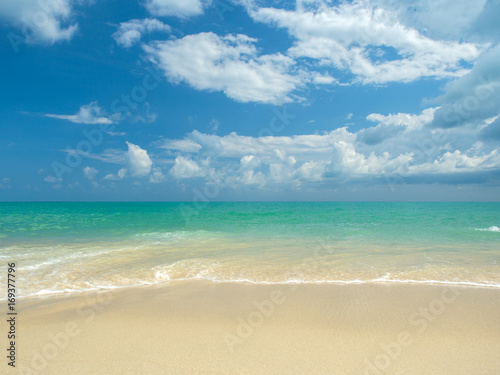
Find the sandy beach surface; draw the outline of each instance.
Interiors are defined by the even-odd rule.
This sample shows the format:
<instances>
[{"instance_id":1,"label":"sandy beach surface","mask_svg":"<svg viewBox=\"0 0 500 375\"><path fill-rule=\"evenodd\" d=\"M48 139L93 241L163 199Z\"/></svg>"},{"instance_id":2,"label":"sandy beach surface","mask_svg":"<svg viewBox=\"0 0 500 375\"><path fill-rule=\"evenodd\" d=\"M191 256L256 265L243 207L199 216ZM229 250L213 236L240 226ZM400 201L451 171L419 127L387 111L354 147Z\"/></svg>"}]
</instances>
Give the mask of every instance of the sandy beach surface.
<instances>
[{"instance_id":1,"label":"sandy beach surface","mask_svg":"<svg viewBox=\"0 0 500 375\"><path fill-rule=\"evenodd\" d=\"M4 355L1 374L13 374L304 374L500 374L500 289L439 285L382 283L341 285L335 284L282 284L262 285L200 281L176 281L161 286L119 289L110 291L66 296L21 299L17 301L16 332L16 369L9 367ZM7 322L3 318L2 331L7 332ZM4 353L9 344L3 334ZM1 313L6 316L5 303Z\"/></svg>"}]
</instances>

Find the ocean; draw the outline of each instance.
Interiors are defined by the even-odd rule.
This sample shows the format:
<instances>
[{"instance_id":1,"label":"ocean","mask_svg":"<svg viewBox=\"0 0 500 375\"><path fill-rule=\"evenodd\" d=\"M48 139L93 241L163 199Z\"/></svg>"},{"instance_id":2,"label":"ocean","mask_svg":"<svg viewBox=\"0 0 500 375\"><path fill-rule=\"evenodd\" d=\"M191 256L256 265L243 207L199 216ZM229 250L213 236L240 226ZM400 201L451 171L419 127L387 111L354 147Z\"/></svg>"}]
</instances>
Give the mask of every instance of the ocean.
<instances>
[{"instance_id":1,"label":"ocean","mask_svg":"<svg viewBox=\"0 0 500 375\"><path fill-rule=\"evenodd\" d=\"M21 297L167 283L173 280L205 279L216 282L279 283L432 283L500 287L500 203L388 203L346 202L338 203L308 202L168 203L97 202L93 203L0 203L0 270L0 279L5 282L8 263L16 263L17 290ZM0 298L6 298L6 290L1 290Z\"/></svg>"}]
</instances>

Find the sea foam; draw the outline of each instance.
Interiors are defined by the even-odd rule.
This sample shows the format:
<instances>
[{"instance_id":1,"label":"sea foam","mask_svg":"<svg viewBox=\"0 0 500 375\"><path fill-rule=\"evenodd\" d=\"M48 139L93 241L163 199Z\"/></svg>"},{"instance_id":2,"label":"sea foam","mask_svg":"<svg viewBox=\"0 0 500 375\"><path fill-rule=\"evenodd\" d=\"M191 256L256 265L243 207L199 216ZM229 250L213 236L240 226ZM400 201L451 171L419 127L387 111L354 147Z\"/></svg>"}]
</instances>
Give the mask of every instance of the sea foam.
<instances>
[{"instance_id":1,"label":"sea foam","mask_svg":"<svg viewBox=\"0 0 500 375\"><path fill-rule=\"evenodd\" d=\"M487 228L475 228L475 230L480 231L496 232L500 232L500 228L499 228L496 226L491 226Z\"/></svg>"}]
</instances>

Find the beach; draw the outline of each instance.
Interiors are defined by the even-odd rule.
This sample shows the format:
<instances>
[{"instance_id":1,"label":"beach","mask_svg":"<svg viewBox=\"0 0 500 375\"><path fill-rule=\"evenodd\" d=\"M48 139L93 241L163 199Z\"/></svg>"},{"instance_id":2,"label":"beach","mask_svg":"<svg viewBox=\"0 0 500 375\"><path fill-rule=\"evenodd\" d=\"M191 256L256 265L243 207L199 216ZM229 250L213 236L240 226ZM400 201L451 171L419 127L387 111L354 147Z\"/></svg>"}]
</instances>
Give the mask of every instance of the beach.
<instances>
[{"instance_id":1,"label":"beach","mask_svg":"<svg viewBox=\"0 0 500 375\"><path fill-rule=\"evenodd\" d=\"M178 281L158 286L128 288L72 295L28 298L18 302L18 323L19 331L17 368L6 373L42 374L311 374L497 374L500 367L500 289L479 287L382 283L343 285L325 285L297 284L263 285L201 281Z\"/></svg>"},{"instance_id":2,"label":"beach","mask_svg":"<svg viewBox=\"0 0 500 375\"><path fill-rule=\"evenodd\" d=\"M498 374L500 363L500 254L499 203L255 203L212 203L202 206L179 203L1 203L0 259L14 279L15 310L10 310L5 273L1 273L0 309L5 353L3 368L13 374L326 374ZM6 334L13 331L16 336L12 345Z\"/></svg>"},{"instance_id":3,"label":"beach","mask_svg":"<svg viewBox=\"0 0 500 375\"><path fill-rule=\"evenodd\" d=\"M0 120L0 375L500 375L500 0L467 1L321 0L266 1L256 0L150 0L126 1L62 0L0 0L0 18L3 93Z\"/></svg>"}]
</instances>

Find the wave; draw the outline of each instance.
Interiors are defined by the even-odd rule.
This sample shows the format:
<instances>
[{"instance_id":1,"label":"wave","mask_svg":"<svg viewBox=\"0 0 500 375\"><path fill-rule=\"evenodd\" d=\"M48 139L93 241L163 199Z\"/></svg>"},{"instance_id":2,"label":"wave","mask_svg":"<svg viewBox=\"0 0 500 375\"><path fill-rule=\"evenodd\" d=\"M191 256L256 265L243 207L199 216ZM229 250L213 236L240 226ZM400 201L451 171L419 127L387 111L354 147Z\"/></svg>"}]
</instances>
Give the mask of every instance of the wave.
<instances>
[{"instance_id":1,"label":"wave","mask_svg":"<svg viewBox=\"0 0 500 375\"><path fill-rule=\"evenodd\" d=\"M181 231L149 232L139 233L134 235L134 239L139 240L163 242L175 242L180 240L189 239L194 239L207 238L217 236L217 232L201 230L195 230L193 231Z\"/></svg>"},{"instance_id":2,"label":"wave","mask_svg":"<svg viewBox=\"0 0 500 375\"><path fill-rule=\"evenodd\" d=\"M391 272L379 270L367 273L362 271L357 273L348 275L343 273L318 275L310 270L304 270L305 274L297 270L290 272L283 269L279 272L269 270L265 273L263 268L251 269L245 268L224 262L204 259L186 259L169 264L156 266L151 269L154 273L154 284L158 283L175 281L204 280L214 282L229 282L259 284L351 284L378 283L402 283L425 284L435 284L465 286L488 287L500 288L500 278L496 275L469 277L472 275L456 275L443 269L439 269L417 275L408 274L408 270Z\"/></svg>"},{"instance_id":3,"label":"wave","mask_svg":"<svg viewBox=\"0 0 500 375\"><path fill-rule=\"evenodd\" d=\"M473 228L478 231L497 232L500 232L500 228L499 228L496 226L491 226L487 228Z\"/></svg>"},{"instance_id":4,"label":"wave","mask_svg":"<svg viewBox=\"0 0 500 375\"><path fill-rule=\"evenodd\" d=\"M485 281L481 282L469 281L445 280L423 279L393 279L385 277L381 277L372 279L328 280L316 280L290 279L274 281L258 280L243 277L235 278L226 278L208 275L203 275L199 274L178 278L170 279L169 276L164 274L160 276L156 274L156 280L152 281L140 280L130 280L130 283L117 285L101 284L91 285L85 288L77 287L67 287L58 289L54 288L45 288L24 293L22 298L33 297L39 297L66 294L66 295L93 292L104 291L127 288L168 285L172 282L195 281L204 281L218 283L239 283L257 285L330 285L379 284L411 284L434 285L442 285L468 287L495 288L500 288L500 283ZM6 300L6 296L1 296L0 300Z\"/></svg>"},{"instance_id":5,"label":"wave","mask_svg":"<svg viewBox=\"0 0 500 375\"><path fill-rule=\"evenodd\" d=\"M248 252L245 246L239 254L240 248L225 246L213 253L208 243L202 255L188 247L173 245L173 251L148 247L143 251L135 246L118 246L80 247L75 253L57 252L55 254L40 252L34 260L19 262L21 297L51 295L153 285L165 285L171 282L194 280L203 280L214 282L261 284L340 284L393 283L432 284L500 288L500 272L497 266L497 248L487 253L471 253L469 258L464 259L462 253L432 257L425 253L425 259L410 252L404 255L375 255L370 258L360 258L354 253L345 258L345 254L329 254L316 259L311 257L294 259L281 253L269 254ZM0 290L0 299L5 296Z\"/></svg>"},{"instance_id":6,"label":"wave","mask_svg":"<svg viewBox=\"0 0 500 375\"><path fill-rule=\"evenodd\" d=\"M380 278L363 280L358 279L346 280L308 280L292 279L280 281L261 281L244 278L226 279L207 276L195 275L196 276L173 279L164 278L162 281L152 282L145 281L122 285L98 285L86 288L68 288L56 290L46 289L39 290L31 293L27 293L24 297L48 296L54 295L83 293L138 287L167 285L171 282L196 281L204 281L218 283L239 283L257 285L332 285L377 284L411 284L434 285L458 286L465 287L500 288L500 283L486 282L455 281L443 280L435 280L431 279L425 280ZM3 296L0 300L6 300Z\"/></svg>"},{"instance_id":7,"label":"wave","mask_svg":"<svg viewBox=\"0 0 500 375\"><path fill-rule=\"evenodd\" d=\"M86 252L81 251L71 254L61 255L51 260L43 261L39 263L32 264L19 267L18 270L23 271L32 271L37 270L41 268L46 268L50 266L61 264L65 264L69 262L73 263L86 258L97 257L108 254L112 253L117 250L101 250L101 251L85 253Z\"/></svg>"},{"instance_id":8,"label":"wave","mask_svg":"<svg viewBox=\"0 0 500 375\"><path fill-rule=\"evenodd\" d=\"M185 238L189 232L184 231L181 231L177 232L154 232L140 233L135 235L136 238L155 239L176 239Z\"/></svg>"}]
</instances>

